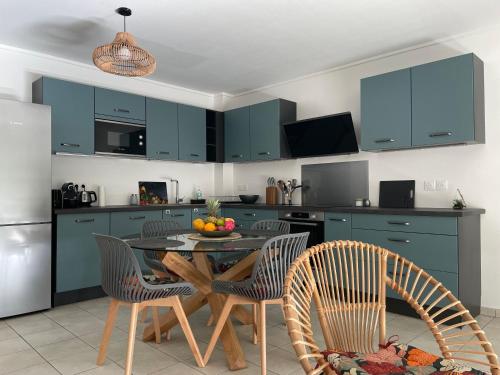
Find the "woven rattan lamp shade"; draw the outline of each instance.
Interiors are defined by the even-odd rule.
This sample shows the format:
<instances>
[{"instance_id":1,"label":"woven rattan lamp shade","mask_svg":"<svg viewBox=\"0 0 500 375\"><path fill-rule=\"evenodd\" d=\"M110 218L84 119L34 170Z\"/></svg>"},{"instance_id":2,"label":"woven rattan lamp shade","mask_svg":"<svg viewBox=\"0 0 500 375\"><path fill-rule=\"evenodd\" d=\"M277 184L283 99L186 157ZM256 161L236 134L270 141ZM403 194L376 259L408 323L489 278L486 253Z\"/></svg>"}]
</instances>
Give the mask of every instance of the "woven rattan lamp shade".
<instances>
[{"instance_id":1,"label":"woven rattan lamp shade","mask_svg":"<svg viewBox=\"0 0 500 375\"><path fill-rule=\"evenodd\" d=\"M152 74L156 68L156 61L154 57L145 50L137 46L135 39L129 32L118 32L112 43L100 46L93 51L93 60L95 65L100 69L105 72L118 75L131 77L140 76L146 76Z\"/></svg>"}]
</instances>

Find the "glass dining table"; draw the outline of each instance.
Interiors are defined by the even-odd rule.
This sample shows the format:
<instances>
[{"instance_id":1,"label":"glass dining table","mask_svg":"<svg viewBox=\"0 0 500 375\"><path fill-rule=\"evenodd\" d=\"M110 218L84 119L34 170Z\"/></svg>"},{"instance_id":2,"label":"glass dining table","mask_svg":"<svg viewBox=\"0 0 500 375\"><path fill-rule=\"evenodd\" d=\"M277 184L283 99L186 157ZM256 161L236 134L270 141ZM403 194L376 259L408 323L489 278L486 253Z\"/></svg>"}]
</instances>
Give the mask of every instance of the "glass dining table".
<instances>
[{"instance_id":1,"label":"glass dining table","mask_svg":"<svg viewBox=\"0 0 500 375\"><path fill-rule=\"evenodd\" d=\"M124 238L133 249L139 250L160 252L163 264L171 271L184 280L189 282L197 289L195 293L183 300L183 307L187 317L208 303L215 321L217 320L225 301L225 296L213 292L211 285L213 280L242 280L250 275L260 250L267 240L280 234L279 232L251 230L240 230L233 233L231 237L217 238L204 237L193 231L178 231L165 237L157 238L137 238L141 235ZM246 367L245 357L235 329L229 318L221 333L220 337L227 360L229 369L236 370ZM218 258L228 255L241 255L234 258L239 260L223 273L214 274L211 259L216 253ZM242 306L236 306L232 311L233 316L243 324L253 324L254 318L252 312ZM160 328L162 332L167 332L179 323L174 313L170 311L160 317ZM150 324L144 329L143 336L144 341L149 341L155 338L154 325Z\"/></svg>"}]
</instances>

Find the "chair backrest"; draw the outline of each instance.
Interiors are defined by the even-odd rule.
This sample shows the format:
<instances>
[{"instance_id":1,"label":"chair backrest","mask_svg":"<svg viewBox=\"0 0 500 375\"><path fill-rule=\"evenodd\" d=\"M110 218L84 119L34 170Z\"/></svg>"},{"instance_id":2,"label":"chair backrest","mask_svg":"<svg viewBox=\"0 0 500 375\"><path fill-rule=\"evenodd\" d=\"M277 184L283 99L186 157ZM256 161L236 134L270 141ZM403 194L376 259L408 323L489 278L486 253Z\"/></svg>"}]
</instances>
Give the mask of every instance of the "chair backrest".
<instances>
[{"instance_id":1,"label":"chair backrest","mask_svg":"<svg viewBox=\"0 0 500 375\"><path fill-rule=\"evenodd\" d=\"M438 281L413 263L386 249L374 245L350 241L334 241L311 247L291 265L284 285L285 312L289 333L295 350L306 373L315 373L328 365L324 359L314 338L310 311L314 303L327 349L371 353L378 328L378 340L381 345L386 344L386 326L385 307L387 286L399 294L422 318L434 336L443 356L447 359L465 361L489 366L494 374L498 374L498 361L491 345L475 320L455 296ZM454 318L462 318L461 322L450 325L443 325ZM312 358L318 362L320 369L313 370L316 366L309 363ZM455 328L467 328L458 333L450 332ZM477 355L483 355L483 360L477 359ZM466 358L469 353L476 358ZM386 268L391 264L390 271Z\"/></svg>"},{"instance_id":2,"label":"chair backrest","mask_svg":"<svg viewBox=\"0 0 500 375\"><path fill-rule=\"evenodd\" d=\"M167 220L152 220L148 221L145 221L142 227L141 234L141 238L146 238L163 237L180 231L183 229L180 224L175 221Z\"/></svg>"},{"instance_id":3,"label":"chair backrest","mask_svg":"<svg viewBox=\"0 0 500 375\"><path fill-rule=\"evenodd\" d=\"M281 298L283 294L283 286L286 274L290 266L298 256L304 252L307 246L307 240L310 233L306 232L304 233L290 234L278 236L270 239L262 246L257 258L249 282L253 287L254 298L261 300L268 300Z\"/></svg>"},{"instance_id":4,"label":"chair backrest","mask_svg":"<svg viewBox=\"0 0 500 375\"><path fill-rule=\"evenodd\" d=\"M101 284L103 289L109 296L122 301L136 301L139 293L141 292L145 283L142 274L139 264L132 250L128 244L120 239L110 236L94 234L101 253Z\"/></svg>"},{"instance_id":5,"label":"chair backrest","mask_svg":"<svg viewBox=\"0 0 500 375\"><path fill-rule=\"evenodd\" d=\"M289 234L290 232L290 223L286 221L280 220L262 220L255 222L251 227L252 230L260 230L277 232L283 234Z\"/></svg>"}]
</instances>

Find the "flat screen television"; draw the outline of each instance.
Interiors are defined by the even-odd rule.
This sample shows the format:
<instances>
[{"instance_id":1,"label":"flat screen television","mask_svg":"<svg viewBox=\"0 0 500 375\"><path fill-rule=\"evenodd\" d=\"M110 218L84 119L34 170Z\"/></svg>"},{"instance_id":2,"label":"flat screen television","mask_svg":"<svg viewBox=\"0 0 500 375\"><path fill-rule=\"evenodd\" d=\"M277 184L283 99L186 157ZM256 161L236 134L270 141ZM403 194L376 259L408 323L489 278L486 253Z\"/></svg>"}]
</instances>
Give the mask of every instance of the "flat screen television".
<instances>
[{"instance_id":1,"label":"flat screen television","mask_svg":"<svg viewBox=\"0 0 500 375\"><path fill-rule=\"evenodd\" d=\"M297 158L341 154L358 153L359 151L350 111L338 114L298 121L296 122L285 124L284 128L291 156Z\"/></svg>"}]
</instances>

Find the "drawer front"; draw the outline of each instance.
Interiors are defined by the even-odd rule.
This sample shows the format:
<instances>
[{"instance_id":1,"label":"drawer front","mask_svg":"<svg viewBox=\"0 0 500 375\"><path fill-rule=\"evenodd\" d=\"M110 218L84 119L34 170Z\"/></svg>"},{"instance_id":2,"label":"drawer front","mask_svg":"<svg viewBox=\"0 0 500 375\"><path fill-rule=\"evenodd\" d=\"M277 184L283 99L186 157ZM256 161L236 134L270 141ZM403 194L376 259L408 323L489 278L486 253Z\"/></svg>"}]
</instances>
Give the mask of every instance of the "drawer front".
<instances>
[{"instance_id":1,"label":"drawer front","mask_svg":"<svg viewBox=\"0 0 500 375\"><path fill-rule=\"evenodd\" d=\"M143 124L145 121L145 97L137 95L101 88L95 88L95 113L98 114L124 120L137 120Z\"/></svg>"},{"instance_id":2,"label":"drawer front","mask_svg":"<svg viewBox=\"0 0 500 375\"><path fill-rule=\"evenodd\" d=\"M100 255L100 251L97 246L93 233L109 235L109 213L98 213L94 214L72 215L59 215L57 219L56 281L56 293L97 286L101 285Z\"/></svg>"},{"instance_id":3,"label":"drawer front","mask_svg":"<svg viewBox=\"0 0 500 375\"><path fill-rule=\"evenodd\" d=\"M240 229L249 230L256 222L257 221L247 220L237 220L236 225L236 229Z\"/></svg>"},{"instance_id":4,"label":"drawer front","mask_svg":"<svg viewBox=\"0 0 500 375\"><path fill-rule=\"evenodd\" d=\"M191 212L191 219L194 220L198 218L204 219L208 216L208 212L207 208L193 208ZM220 208L217 212L218 217L219 216L222 216L222 211Z\"/></svg>"},{"instance_id":5,"label":"drawer front","mask_svg":"<svg viewBox=\"0 0 500 375\"><path fill-rule=\"evenodd\" d=\"M352 214L352 228L369 229L403 232L428 233L435 234L457 235L457 219L452 217L411 216L393 215Z\"/></svg>"},{"instance_id":6,"label":"drawer front","mask_svg":"<svg viewBox=\"0 0 500 375\"><path fill-rule=\"evenodd\" d=\"M351 214L345 213L325 213L325 241L342 240L351 240Z\"/></svg>"},{"instance_id":7,"label":"drawer front","mask_svg":"<svg viewBox=\"0 0 500 375\"><path fill-rule=\"evenodd\" d=\"M183 229L187 229L191 228L191 210L189 209L165 209L167 210L163 210L163 219L166 220L171 220L177 222Z\"/></svg>"},{"instance_id":8,"label":"drawer front","mask_svg":"<svg viewBox=\"0 0 500 375\"><path fill-rule=\"evenodd\" d=\"M431 270L458 273L458 244L456 236L412 233L370 230L352 229L352 239L381 246L406 258L425 270Z\"/></svg>"},{"instance_id":9,"label":"drawer front","mask_svg":"<svg viewBox=\"0 0 500 375\"><path fill-rule=\"evenodd\" d=\"M225 208L224 211L225 215L234 219L237 221L243 220L248 221L271 220L271 219L276 220L278 219L278 212L274 210L249 209Z\"/></svg>"},{"instance_id":10,"label":"drawer front","mask_svg":"<svg viewBox=\"0 0 500 375\"><path fill-rule=\"evenodd\" d=\"M454 273L445 272L441 271L429 270L428 273L430 274L440 282L448 289L459 299L458 274ZM392 298L399 299L403 299L402 297L390 288L387 288L387 297ZM388 272L388 276L392 278L394 264L389 261L387 270ZM440 293L436 293L436 296L431 297L426 303L426 305L430 305ZM445 306L450 302L446 299L445 299L439 303L438 302L438 306ZM410 277L408 284L411 290L411 286L414 281L414 277ZM421 289L417 288L423 284L420 282L417 287L414 293L415 297ZM423 294L423 296L431 290L431 288L427 287ZM397 273L396 282L398 281L399 273ZM403 280L405 280L405 275L403 272ZM421 301L426 297L421 297L420 300Z\"/></svg>"},{"instance_id":11,"label":"drawer front","mask_svg":"<svg viewBox=\"0 0 500 375\"><path fill-rule=\"evenodd\" d=\"M143 211L121 212L111 212L110 228L111 234L116 237L120 237L137 234L138 236L141 233L143 224L147 221L152 220L162 220L162 213L161 209L156 211Z\"/></svg>"}]
</instances>

